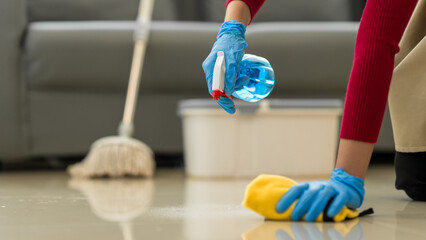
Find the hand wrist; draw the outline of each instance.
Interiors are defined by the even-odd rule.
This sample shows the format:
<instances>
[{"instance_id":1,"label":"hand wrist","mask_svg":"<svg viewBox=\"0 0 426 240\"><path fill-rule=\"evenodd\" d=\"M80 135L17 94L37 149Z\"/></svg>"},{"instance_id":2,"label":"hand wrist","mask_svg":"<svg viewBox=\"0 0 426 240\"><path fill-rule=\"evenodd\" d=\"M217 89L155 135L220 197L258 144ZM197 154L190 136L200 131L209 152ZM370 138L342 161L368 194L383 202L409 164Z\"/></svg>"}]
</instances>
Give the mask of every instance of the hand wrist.
<instances>
[{"instance_id":1,"label":"hand wrist","mask_svg":"<svg viewBox=\"0 0 426 240\"><path fill-rule=\"evenodd\" d=\"M356 187L363 188L364 186L364 180L361 178L357 176L353 176L348 173L341 168L335 168L332 173L332 175L331 179L334 180L341 182L354 184Z\"/></svg>"},{"instance_id":2,"label":"hand wrist","mask_svg":"<svg viewBox=\"0 0 426 240\"><path fill-rule=\"evenodd\" d=\"M344 186L345 190L346 188L348 192L352 192L347 196L349 197L348 202L348 206L354 208L360 207L362 204L364 197L365 193L364 186L364 180L361 178L357 176L353 176L344 171L342 168L335 168L332 173L332 177L331 177L330 181L335 182Z\"/></svg>"},{"instance_id":3,"label":"hand wrist","mask_svg":"<svg viewBox=\"0 0 426 240\"><path fill-rule=\"evenodd\" d=\"M245 36L246 28L244 24L236 20L231 20L224 22L221 26L221 27L217 36L217 40L225 34L235 34L245 38Z\"/></svg>"},{"instance_id":4,"label":"hand wrist","mask_svg":"<svg viewBox=\"0 0 426 240\"><path fill-rule=\"evenodd\" d=\"M341 168L345 170L345 171L353 176L357 176L364 179L366 174L371 157L374 148L374 144L358 141L346 139L340 139L339 147L336 165L336 168Z\"/></svg>"}]
</instances>

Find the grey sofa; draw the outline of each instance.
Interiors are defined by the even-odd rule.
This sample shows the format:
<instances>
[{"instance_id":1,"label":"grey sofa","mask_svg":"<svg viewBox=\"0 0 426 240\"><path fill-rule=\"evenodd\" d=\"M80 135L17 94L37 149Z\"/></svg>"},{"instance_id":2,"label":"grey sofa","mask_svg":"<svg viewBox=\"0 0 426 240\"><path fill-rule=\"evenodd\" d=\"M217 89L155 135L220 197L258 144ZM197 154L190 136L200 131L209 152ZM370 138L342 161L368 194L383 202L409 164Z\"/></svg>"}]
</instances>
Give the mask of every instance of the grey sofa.
<instances>
[{"instance_id":1,"label":"grey sofa","mask_svg":"<svg viewBox=\"0 0 426 240\"><path fill-rule=\"evenodd\" d=\"M0 111L0 160L11 161L39 156L60 156L85 154L93 141L101 137L115 134L122 114L132 52L132 33L138 0L1 0L0 5ZM325 0L321 1L301 0L268 0L247 33L248 48L246 52L260 55L269 59L275 69L277 80L276 87L271 97L278 98L343 98L352 62L354 42L363 1L345 0ZM169 154L182 153L181 121L176 114L177 102L182 99L193 98L209 98L201 65L210 50L224 15L224 0L156 0L150 39L142 81L139 103L136 115L136 137L141 139L153 148L155 152ZM392 131L387 117L376 150L381 151L393 151Z\"/></svg>"}]
</instances>

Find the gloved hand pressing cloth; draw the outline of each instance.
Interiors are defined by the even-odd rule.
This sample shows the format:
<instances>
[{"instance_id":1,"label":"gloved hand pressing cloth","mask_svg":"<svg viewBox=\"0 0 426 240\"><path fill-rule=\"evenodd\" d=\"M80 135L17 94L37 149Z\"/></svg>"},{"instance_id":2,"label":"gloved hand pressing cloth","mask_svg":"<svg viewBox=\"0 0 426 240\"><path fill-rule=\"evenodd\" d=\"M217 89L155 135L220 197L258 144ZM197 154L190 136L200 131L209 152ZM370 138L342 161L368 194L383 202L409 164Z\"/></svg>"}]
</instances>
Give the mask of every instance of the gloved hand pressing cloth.
<instances>
[{"instance_id":1,"label":"gloved hand pressing cloth","mask_svg":"<svg viewBox=\"0 0 426 240\"><path fill-rule=\"evenodd\" d=\"M243 202L244 206L262 215L268 219L274 220L313 221L331 221L338 222L373 213L373 209L368 209L360 213L355 209L361 206L364 196L364 182L361 178L352 176L348 174L342 169L334 169L330 181L317 181L302 183L299 184L291 179L285 177L274 175L260 175L247 186L245 198Z\"/></svg>"}]
</instances>

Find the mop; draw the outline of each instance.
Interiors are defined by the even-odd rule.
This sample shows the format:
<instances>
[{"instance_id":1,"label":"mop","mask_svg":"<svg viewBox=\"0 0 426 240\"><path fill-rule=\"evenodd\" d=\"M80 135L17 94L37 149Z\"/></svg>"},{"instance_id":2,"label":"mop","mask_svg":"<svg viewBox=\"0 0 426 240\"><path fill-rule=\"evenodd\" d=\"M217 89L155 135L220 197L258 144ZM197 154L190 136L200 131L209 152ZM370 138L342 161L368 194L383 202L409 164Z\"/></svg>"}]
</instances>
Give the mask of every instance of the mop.
<instances>
[{"instance_id":1,"label":"mop","mask_svg":"<svg viewBox=\"0 0 426 240\"><path fill-rule=\"evenodd\" d=\"M155 168L154 155L152 150L144 143L131 137L134 131L133 122L137 99L141 73L145 55L154 0L141 0L139 7L134 36L135 44L128 88L123 119L119 127L119 136L111 136L102 138L93 143L89 153L82 162L72 165L67 168L68 173L73 177L81 178L102 177L143 176L148 177L152 176Z\"/></svg>"}]
</instances>

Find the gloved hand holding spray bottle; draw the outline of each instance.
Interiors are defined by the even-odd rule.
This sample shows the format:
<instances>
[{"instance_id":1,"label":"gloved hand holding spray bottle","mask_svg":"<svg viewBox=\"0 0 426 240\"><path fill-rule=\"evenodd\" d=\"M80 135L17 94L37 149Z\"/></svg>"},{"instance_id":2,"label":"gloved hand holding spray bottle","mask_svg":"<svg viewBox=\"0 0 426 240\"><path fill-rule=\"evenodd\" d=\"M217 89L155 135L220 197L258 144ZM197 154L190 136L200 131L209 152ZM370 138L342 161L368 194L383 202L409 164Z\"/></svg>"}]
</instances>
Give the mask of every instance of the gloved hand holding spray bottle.
<instances>
[{"instance_id":1,"label":"gloved hand holding spray bottle","mask_svg":"<svg viewBox=\"0 0 426 240\"><path fill-rule=\"evenodd\" d=\"M244 51L247 46L244 34L246 30L244 24L234 20L224 22L218 34L217 40L212 49L210 54L202 64L206 77L208 89L214 100L227 112L232 114L236 111L234 103L231 96L233 96L248 102L256 102L268 96L274 86L275 79L273 70L269 62L264 58L249 54L244 54Z\"/></svg>"}]
</instances>

